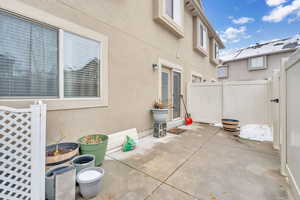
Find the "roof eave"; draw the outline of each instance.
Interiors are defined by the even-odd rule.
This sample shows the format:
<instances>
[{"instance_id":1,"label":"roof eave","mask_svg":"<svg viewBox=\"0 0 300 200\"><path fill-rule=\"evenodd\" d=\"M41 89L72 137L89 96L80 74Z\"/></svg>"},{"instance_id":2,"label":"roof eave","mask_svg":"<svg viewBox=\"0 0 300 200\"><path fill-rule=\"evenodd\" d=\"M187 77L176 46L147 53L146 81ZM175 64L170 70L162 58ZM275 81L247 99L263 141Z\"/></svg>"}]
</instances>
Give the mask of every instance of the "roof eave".
<instances>
[{"instance_id":1,"label":"roof eave","mask_svg":"<svg viewBox=\"0 0 300 200\"><path fill-rule=\"evenodd\" d=\"M212 25L210 23L199 3L197 0L185 0L186 5L191 4L197 9L195 10L193 10L192 14L195 16L199 16L203 21L207 27L209 31L210 32L212 37L215 38L215 39L219 45L220 50L221 49L224 49L225 47L224 43L222 41L219 36L216 32Z\"/></svg>"}]
</instances>

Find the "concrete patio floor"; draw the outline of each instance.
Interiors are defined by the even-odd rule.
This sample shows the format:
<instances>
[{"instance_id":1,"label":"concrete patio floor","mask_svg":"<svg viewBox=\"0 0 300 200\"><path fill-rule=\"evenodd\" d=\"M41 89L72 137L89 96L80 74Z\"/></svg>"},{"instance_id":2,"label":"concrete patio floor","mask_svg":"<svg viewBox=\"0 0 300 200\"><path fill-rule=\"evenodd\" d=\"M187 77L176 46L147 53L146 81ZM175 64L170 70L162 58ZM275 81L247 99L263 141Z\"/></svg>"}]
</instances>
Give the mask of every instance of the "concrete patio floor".
<instances>
[{"instance_id":1,"label":"concrete patio floor","mask_svg":"<svg viewBox=\"0 0 300 200\"><path fill-rule=\"evenodd\" d=\"M288 200L289 188L284 177L279 174L279 156L277 152L272 149L272 143L266 143L256 142L245 140L241 140L218 128L205 125L196 124L188 128L188 130L179 136L170 134L167 137L158 139L150 136L141 140L136 150L127 153L119 152L109 153L103 165L106 173L104 177L100 194L92 200L195 200Z\"/></svg>"}]
</instances>

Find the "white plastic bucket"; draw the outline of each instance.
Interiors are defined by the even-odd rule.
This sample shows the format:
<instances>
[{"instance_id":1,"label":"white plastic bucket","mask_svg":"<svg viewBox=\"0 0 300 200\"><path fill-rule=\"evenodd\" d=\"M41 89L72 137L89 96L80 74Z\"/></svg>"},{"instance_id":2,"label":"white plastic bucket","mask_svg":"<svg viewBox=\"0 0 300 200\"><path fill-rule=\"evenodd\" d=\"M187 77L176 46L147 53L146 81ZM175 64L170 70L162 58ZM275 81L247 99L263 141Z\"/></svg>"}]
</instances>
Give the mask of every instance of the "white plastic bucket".
<instances>
[{"instance_id":1,"label":"white plastic bucket","mask_svg":"<svg viewBox=\"0 0 300 200\"><path fill-rule=\"evenodd\" d=\"M88 199L91 198L96 197L99 193L101 189L101 185L102 179L104 175L104 169L95 167L91 167L83 169L78 173L76 178L80 188L80 192L83 197Z\"/></svg>"}]
</instances>

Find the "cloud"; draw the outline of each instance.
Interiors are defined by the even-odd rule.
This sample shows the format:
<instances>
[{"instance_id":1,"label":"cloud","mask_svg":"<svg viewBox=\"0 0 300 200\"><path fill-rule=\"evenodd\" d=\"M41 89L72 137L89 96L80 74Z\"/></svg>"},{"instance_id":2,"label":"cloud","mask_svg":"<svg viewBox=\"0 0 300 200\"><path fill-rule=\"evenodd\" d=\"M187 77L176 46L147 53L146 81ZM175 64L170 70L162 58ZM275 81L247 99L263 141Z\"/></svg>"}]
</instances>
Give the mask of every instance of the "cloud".
<instances>
[{"instance_id":1,"label":"cloud","mask_svg":"<svg viewBox=\"0 0 300 200\"><path fill-rule=\"evenodd\" d=\"M296 14L300 11L300 0L292 0L294 1L289 4L284 6L282 5L280 5L273 9L269 14L270 15L263 16L262 20L268 22L273 22L275 23L280 22L285 18L288 16Z\"/></svg>"},{"instance_id":2,"label":"cloud","mask_svg":"<svg viewBox=\"0 0 300 200\"><path fill-rule=\"evenodd\" d=\"M287 0L266 0L266 4L269 6L277 6L283 4L287 2Z\"/></svg>"},{"instance_id":3,"label":"cloud","mask_svg":"<svg viewBox=\"0 0 300 200\"><path fill-rule=\"evenodd\" d=\"M245 34L247 30L248 29L244 26L242 26L238 28L230 27L226 29L226 30L221 33L221 37L222 41L226 43L228 42L232 43L236 43L240 41L242 38L246 37Z\"/></svg>"},{"instance_id":4,"label":"cloud","mask_svg":"<svg viewBox=\"0 0 300 200\"><path fill-rule=\"evenodd\" d=\"M257 33L261 33L262 31L263 30L259 29L255 32Z\"/></svg>"},{"instance_id":5,"label":"cloud","mask_svg":"<svg viewBox=\"0 0 300 200\"><path fill-rule=\"evenodd\" d=\"M291 23L296 21L300 21L300 10L299 10L295 17L292 17L288 19L288 23Z\"/></svg>"},{"instance_id":6,"label":"cloud","mask_svg":"<svg viewBox=\"0 0 300 200\"><path fill-rule=\"evenodd\" d=\"M236 19L232 19L232 22L235 24L241 25L253 22L255 21L254 18L244 17L243 17Z\"/></svg>"}]
</instances>

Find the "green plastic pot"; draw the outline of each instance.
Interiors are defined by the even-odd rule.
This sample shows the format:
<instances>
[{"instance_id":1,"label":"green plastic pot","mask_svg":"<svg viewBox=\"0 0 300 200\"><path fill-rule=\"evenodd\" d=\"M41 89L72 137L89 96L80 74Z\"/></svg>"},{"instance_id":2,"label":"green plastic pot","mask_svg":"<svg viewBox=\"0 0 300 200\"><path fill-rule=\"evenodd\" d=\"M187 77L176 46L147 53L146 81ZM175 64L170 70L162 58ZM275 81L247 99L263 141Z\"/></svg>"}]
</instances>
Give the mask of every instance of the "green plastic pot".
<instances>
[{"instance_id":1,"label":"green plastic pot","mask_svg":"<svg viewBox=\"0 0 300 200\"><path fill-rule=\"evenodd\" d=\"M95 156L95 165L97 166L101 165L103 161L107 150L108 136L99 134L95 135L91 135L87 137L99 137L101 138L101 142L96 144L87 144L83 143L83 138L87 136L85 136L80 138L78 141L80 145L80 154L83 155L87 154L91 154Z\"/></svg>"}]
</instances>

